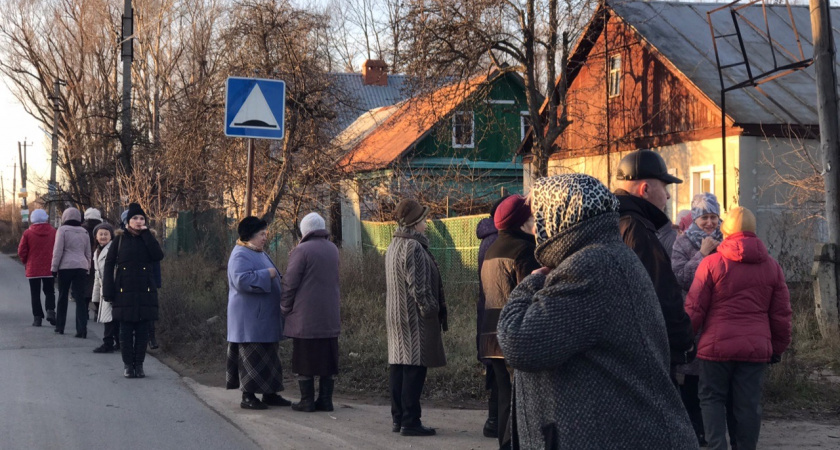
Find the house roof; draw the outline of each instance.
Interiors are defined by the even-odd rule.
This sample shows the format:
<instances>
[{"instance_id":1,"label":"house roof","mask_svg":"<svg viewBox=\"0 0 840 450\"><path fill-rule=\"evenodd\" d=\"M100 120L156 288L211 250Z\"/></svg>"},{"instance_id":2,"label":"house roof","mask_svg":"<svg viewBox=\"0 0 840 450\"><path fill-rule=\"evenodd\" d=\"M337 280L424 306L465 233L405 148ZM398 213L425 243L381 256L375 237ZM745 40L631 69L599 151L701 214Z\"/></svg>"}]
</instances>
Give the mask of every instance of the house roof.
<instances>
[{"instance_id":1,"label":"house roof","mask_svg":"<svg viewBox=\"0 0 840 450\"><path fill-rule=\"evenodd\" d=\"M338 103L336 107L337 118L334 124L338 134L349 126L364 113L377 108L394 105L406 99L409 95L406 75L398 74L391 74L387 76L388 86L363 85L363 75L359 73L329 73L336 94L334 97Z\"/></svg>"},{"instance_id":2,"label":"house roof","mask_svg":"<svg viewBox=\"0 0 840 450\"><path fill-rule=\"evenodd\" d=\"M695 3L626 1L609 3L609 7L629 25L637 30L641 37L660 53L717 105L721 105L721 87L707 13L726 4L720 3ZM815 73L812 66L760 84L759 89L751 87L726 92L726 114L737 124L791 124L818 125ZM807 5L790 7L793 21L786 7L781 5L767 5L766 16L775 50L776 68L800 61L798 44L801 43L804 58L812 58L813 50L809 9ZM739 20L739 27L753 76L771 71L774 67L773 54L765 34L765 20L762 5L758 4L738 10L744 20ZM736 36L716 40L722 66L744 60ZM717 35L733 34L735 29L728 10L711 15ZM748 79L745 65L738 65L723 70L725 86L733 86ZM831 8L832 23L840 23L840 10ZM840 31L834 29L835 41L840 37Z\"/></svg>"},{"instance_id":3,"label":"house roof","mask_svg":"<svg viewBox=\"0 0 840 450\"><path fill-rule=\"evenodd\" d=\"M377 126L381 125L384 121L398 110L398 105L392 105L372 109L363 113L340 133L333 139L332 143L342 149L342 154L346 153L354 147L363 139L369 135Z\"/></svg>"},{"instance_id":4,"label":"house roof","mask_svg":"<svg viewBox=\"0 0 840 450\"><path fill-rule=\"evenodd\" d=\"M431 93L402 102L386 120L366 135L341 161L340 166L352 172L376 170L386 168L427 135L438 121L450 114L482 86L499 76L497 69L487 74L479 75L466 80L449 84Z\"/></svg>"}]
</instances>

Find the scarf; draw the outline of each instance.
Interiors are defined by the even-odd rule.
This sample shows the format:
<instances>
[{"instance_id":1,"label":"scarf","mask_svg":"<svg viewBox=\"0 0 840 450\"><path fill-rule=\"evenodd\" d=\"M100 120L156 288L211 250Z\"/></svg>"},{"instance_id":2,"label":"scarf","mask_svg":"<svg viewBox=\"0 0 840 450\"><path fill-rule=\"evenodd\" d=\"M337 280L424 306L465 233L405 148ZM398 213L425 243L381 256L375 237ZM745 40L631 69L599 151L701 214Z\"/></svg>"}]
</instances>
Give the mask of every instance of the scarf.
<instances>
[{"instance_id":1,"label":"scarf","mask_svg":"<svg viewBox=\"0 0 840 450\"><path fill-rule=\"evenodd\" d=\"M699 227L696 223L692 223L690 227L685 231L685 234L694 247L699 249L701 246L702 240L707 237L711 237L720 242L724 241L723 240L723 236L721 232L720 227L716 228L714 232L710 234L706 234L706 232L699 228Z\"/></svg>"},{"instance_id":2,"label":"scarf","mask_svg":"<svg viewBox=\"0 0 840 450\"><path fill-rule=\"evenodd\" d=\"M236 244L237 245L242 246L254 251L259 252L263 252L264 250L258 248L249 242L245 241L240 240L242 239L237 239Z\"/></svg>"}]
</instances>

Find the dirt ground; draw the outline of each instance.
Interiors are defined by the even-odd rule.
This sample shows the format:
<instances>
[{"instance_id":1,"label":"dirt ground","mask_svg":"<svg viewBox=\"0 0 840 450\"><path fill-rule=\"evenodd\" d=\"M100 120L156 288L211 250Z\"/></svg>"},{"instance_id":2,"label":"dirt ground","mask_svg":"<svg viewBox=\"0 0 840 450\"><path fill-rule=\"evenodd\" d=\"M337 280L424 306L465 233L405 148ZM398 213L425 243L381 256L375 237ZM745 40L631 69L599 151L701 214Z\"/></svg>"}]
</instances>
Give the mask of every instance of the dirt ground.
<instances>
[{"instance_id":1,"label":"dirt ground","mask_svg":"<svg viewBox=\"0 0 840 450\"><path fill-rule=\"evenodd\" d=\"M240 391L224 389L224 370L198 372L187 368L170 358L160 355L162 360L182 375L184 381L201 400L251 437L261 448L320 449L347 448L371 448L392 449L413 448L492 449L499 448L495 440L483 437L481 431L486 415L479 403L455 405L438 402L424 402L423 419L424 423L437 429L438 435L427 438L407 438L391 432L389 406L384 393L380 396L344 394L335 397L336 410L331 413L297 413L288 408L274 408L264 411L250 411L239 408ZM840 422L835 415L826 415L805 411L785 413L771 407L764 416L759 449L784 449L813 450L840 449ZM299 395L296 384L288 378L283 396L296 401Z\"/></svg>"}]
</instances>

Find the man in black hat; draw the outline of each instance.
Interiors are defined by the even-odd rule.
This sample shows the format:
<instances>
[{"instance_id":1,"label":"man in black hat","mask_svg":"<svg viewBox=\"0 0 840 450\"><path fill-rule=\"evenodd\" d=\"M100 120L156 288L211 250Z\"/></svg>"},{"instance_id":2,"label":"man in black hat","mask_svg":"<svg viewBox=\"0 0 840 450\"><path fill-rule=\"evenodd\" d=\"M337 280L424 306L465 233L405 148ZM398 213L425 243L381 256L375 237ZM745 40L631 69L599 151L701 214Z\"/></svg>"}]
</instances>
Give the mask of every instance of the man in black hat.
<instances>
[{"instance_id":1,"label":"man in black hat","mask_svg":"<svg viewBox=\"0 0 840 450\"><path fill-rule=\"evenodd\" d=\"M693 360L696 352L690 318L685 311L681 289L671 268L671 262L665 249L657 237L656 231L670 222L664 211L670 196L667 190L667 184L682 183L681 179L669 174L664 159L657 153L650 150L639 150L627 154L620 162L616 176L618 189L614 192L620 203L619 208L620 218L619 227L623 240L637 254L650 276L657 294L666 325L671 353L671 365L684 364Z\"/></svg>"}]
</instances>

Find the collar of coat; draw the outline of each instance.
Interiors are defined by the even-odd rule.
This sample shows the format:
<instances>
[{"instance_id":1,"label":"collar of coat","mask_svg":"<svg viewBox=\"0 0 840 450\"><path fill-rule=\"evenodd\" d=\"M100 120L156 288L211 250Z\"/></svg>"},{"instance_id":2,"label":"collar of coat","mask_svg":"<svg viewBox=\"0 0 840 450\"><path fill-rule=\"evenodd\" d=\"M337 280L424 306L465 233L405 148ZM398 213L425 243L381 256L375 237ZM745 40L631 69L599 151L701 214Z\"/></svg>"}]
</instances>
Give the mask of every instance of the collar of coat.
<instances>
[{"instance_id":1,"label":"collar of coat","mask_svg":"<svg viewBox=\"0 0 840 450\"><path fill-rule=\"evenodd\" d=\"M399 227L394 234L394 238L399 238L412 239L418 242L427 250L429 245L428 237L412 228Z\"/></svg>"},{"instance_id":2,"label":"collar of coat","mask_svg":"<svg viewBox=\"0 0 840 450\"><path fill-rule=\"evenodd\" d=\"M573 254L588 246L598 243L607 243L611 241L622 243L618 228L619 213L605 213L580 222L554 236L537 247L535 254L537 261L542 265L553 269L559 266L561 262Z\"/></svg>"},{"instance_id":3,"label":"collar of coat","mask_svg":"<svg viewBox=\"0 0 840 450\"><path fill-rule=\"evenodd\" d=\"M306 242L318 238L328 238L329 234L327 230L323 229L315 230L308 233L301 238L300 243Z\"/></svg>"},{"instance_id":4,"label":"collar of coat","mask_svg":"<svg viewBox=\"0 0 840 450\"><path fill-rule=\"evenodd\" d=\"M655 231L661 228L671 221L666 214L660 209L645 199L631 195L630 193L622 189L617 189L614 193L619 201L619 212L622 217L629 214L634 214L646 219L652 223Z\"/></svg>"},{"instance_id":5,"label":"collar of coat","mask_svg":"<svg viewBox=\"0 0 840 450\"><path fill-rule=\"evenodd\" d=\"M237 245L245 247L253 251L259 252L263 252L264 250L258 248L249 242L243 241L241 239L237 239L236 244Z\"/></svg>"}]
</instances>

